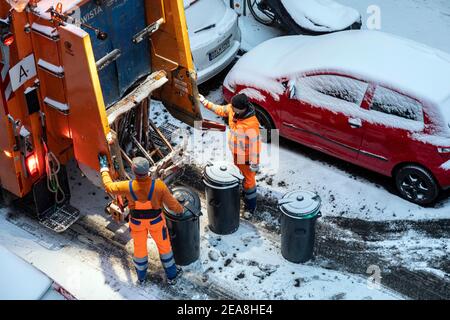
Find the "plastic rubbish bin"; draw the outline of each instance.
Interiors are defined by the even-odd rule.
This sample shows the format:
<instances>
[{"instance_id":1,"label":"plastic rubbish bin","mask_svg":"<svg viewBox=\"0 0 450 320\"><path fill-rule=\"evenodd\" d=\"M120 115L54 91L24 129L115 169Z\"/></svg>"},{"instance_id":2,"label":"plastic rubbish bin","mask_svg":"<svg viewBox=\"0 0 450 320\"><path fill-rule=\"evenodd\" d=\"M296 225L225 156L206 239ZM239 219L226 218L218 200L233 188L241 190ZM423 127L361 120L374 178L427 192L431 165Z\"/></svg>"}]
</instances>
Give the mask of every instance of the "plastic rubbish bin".
<instances>
[{"instance_id":1,"label":"plastic rubbish bin","mask_svg":"<svg viewBox=\"0 0 450 320\"><path fill-rule=\"evenodd\" d=\"M239 227L240 213L240 182L243 178L239 170L234 164L226 162L218 162L214 164L210 163L205 167L203 175L203 181L205 185L206 193L207 209L209 225L210 230L217 234L224 235L231 234L237 231Z\"/></svg>"},{"instance_id":2,"label":"plastic rubbish bin","mask_svg":"<svg viewBox=\"0 0 450 320\"><path fill-rule=\"evenodd\" d=\"M190 188L184 187L175 187L172 190L174 196L184 208L184 212L180 215L177 214L164 207L164 211L171 241L175 261L177 265L186 266L198 260L200 255L200 229L201 203L198 194Z\"/></svg>"},{"instance_id":3,"label":"plastic rubbish bin","mask_svg":"<svg viewBox=\"0 0 450 320\"><path fill-rule=\"evenodd\" d=\"M321 199L319 195L313 192L298 190L287 193L283 198L278 201L279 208L282 213L281 218L281 247L283 257L291 262L298 263L303 263L309 261L313 256L315 237L316 220L321 216Z\"/></svg>"}]
</instances>

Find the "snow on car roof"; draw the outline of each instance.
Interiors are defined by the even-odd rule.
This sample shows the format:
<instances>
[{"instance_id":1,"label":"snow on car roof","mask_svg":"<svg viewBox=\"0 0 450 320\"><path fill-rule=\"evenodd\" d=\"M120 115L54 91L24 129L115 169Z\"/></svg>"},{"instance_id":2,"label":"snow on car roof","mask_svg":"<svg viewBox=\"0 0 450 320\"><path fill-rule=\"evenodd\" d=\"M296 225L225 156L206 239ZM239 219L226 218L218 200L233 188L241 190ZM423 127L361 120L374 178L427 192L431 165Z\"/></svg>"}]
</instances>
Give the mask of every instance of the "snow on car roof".
<instances>
[{"instance_id":1,"label":"snow on car roof","mask_svg":"<svg viewBox=\"0 0 450 320\"><path fill-rule=\"evenodd\" d=\"M286 78L290 79L305 73L319 71L340 72L370 81L393 86L396 89L417 98L439 104L450 97L450 55L446 53L407 39L381 32L364 30L365 31L345 31L322 36L289 36L272 39L263 43L242 57L230 72L225 80L225 85L231 87L240 84L262 89L270 93L275 97L284 92L284 87L274 79Z\"/></svg>"}]
</instances>

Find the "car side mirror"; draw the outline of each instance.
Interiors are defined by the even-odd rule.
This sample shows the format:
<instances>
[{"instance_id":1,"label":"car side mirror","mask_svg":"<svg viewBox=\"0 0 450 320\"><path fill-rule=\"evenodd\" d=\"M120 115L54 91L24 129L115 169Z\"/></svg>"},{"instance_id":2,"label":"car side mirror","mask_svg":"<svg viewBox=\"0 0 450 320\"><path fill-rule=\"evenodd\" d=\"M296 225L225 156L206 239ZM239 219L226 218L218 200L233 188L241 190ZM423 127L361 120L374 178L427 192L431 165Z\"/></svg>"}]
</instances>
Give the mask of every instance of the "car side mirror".
<instances>
[{"instance_id":1,"label":"car side mirror","mask_svg":"<svg viewBox=\"0 0 450 320\"><path fill-rule=\"evenodd\" d=\"M289 95L290 99L294 99L296 96L296 82L294 81L290 81L288 85Z\"/></svg>"}]
</instances>

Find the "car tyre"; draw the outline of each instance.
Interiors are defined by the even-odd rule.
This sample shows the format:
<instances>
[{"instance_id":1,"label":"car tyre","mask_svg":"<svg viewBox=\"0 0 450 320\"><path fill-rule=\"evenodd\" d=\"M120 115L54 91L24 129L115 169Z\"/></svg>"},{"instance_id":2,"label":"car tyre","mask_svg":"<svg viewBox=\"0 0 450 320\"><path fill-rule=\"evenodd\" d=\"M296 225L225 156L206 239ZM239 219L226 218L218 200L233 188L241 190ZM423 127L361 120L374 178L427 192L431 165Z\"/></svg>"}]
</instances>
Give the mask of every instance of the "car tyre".
<instances>
[{"instance_id":1,"label":"car tyre","mask_svg":"<svg viewBox=\"0 0 450 320\"><path fill-rule=\"evenodd\" d=\"M416 165L406 165L397 170L394 177L397 189L400 195L405 199L419 205L428 205L434 203L438 197L440 192L440 188L437 182L431 173L423 167Z\"/></svg>"},{"instance_id":2,"label":"car tyre","mask_svg":"<svg viewBox=\"0 0 450 320\"><path fill-rule=\"evenodd\" d=\"M271 142L271 138L272 130L276 129L270 116L265 110L258 106L255 106L255 110L256 116L260 124L260 129L263 130L267 130L262 135L262 142L266 143L270 143Z\"/></svg>"}]
</instances>

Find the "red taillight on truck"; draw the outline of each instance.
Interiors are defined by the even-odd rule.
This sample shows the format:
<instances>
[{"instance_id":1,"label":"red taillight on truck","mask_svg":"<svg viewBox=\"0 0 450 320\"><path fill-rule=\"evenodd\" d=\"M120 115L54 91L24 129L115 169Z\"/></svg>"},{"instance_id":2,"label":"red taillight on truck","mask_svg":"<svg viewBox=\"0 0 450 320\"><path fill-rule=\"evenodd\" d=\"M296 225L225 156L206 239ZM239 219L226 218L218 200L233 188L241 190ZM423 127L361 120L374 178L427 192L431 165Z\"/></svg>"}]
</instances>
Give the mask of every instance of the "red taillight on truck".
<instances>
[{"instance_id":1,"label":"red taillight on truck","mask_svg":"<svg viewBox=\"0 0 450 320\"><path fill-rule=\"evenodd\" d=\"M12 152L5 150L4 149L4 153L6 157L10 158L14 157L13 156Z\"/></svg>"},{"instance_id":2,"label":"red taillight on truck","mask_svg":"<svg viewBox=\"0 0 450 320\"><path fill-rule=\"evenodd\" d=\"M33 152L33 154L27 157L26 160L26 164L27 170L30 176L36 176L34 175L38 174L38 163L36 155Z\"/></svg>"},{"instance_id":3,"label":"red taillight on truck","mask_svg":"<svg viewBox=\"0 0 450 320\"><path fill-rule=\"evenodd\" d=\"M15 39L13 34L11 33L9 33L2 36L2 41L4 45L9 47L13 43Z\"/></svg>"}]
</instances>

